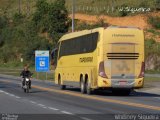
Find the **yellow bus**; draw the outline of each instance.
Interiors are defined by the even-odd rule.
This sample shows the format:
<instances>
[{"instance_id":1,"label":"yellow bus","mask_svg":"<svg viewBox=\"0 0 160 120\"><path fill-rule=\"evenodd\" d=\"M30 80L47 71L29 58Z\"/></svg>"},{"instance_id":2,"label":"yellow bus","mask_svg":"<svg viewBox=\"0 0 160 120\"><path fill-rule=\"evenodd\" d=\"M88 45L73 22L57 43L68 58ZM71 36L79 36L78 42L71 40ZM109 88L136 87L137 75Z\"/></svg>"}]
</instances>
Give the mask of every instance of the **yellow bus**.
<instances>
[{"instance_id":1,"label":"yellow bus","mask_svg":"<svg viewBox=\"0 0 160 120\"><path fill-rule=\"evenodd\" d=\"M59 40L57 49L54 52L56 57L55 61L56 65L55 74L55 83L59 85L61 89L65 89L67 86L80 87L81 92L89 94L93 93L94 90L99 89L103 90L108 89L115 93L129 95L131 91L136 88L140 88L143 87L144 80L144 37L143 30L135 27L125 27L119 26L117 27L112 26L105 28L98 28L90 30L85 30L78 32L70 33L65 35Z\"/></svg>"}]
</instances>

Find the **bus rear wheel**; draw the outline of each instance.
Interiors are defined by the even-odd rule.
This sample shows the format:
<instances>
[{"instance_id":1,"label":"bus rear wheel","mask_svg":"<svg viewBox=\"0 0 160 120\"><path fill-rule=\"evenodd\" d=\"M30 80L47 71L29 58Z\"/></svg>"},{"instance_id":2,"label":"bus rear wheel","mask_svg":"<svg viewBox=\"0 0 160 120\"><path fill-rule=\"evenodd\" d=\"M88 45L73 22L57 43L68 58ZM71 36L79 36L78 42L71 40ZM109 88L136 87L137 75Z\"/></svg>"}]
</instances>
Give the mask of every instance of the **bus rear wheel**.
<instances>
[{"instance_id":1,"label":"bus rear wheel","mask_svg":"<svg viewBox=\"0 0 160 120\"><path fill-rule=\"evenodd\" d=\"M81 93L85 94L86 92L86 87L85 82L84 82L82 77L81 76L80 87Z\"/></svg>"},{"instance_id":2,"label":"bus rear wheel","mask_svg":"<svg viewBox=\"0 0 160 120\"><path fill-rule=\"evenodd\" d=\"M87 79L86 86L86 91L88 95L94 94L92 93L95 92L91 89L89 81Z\"/></svg>"},{"instance_id":3,"label":"bus rear wheel","mask_svg":"<svg viewBox=\"0 0 160 120\"><path fill-rule=\"evenodd\" d=\"M67 89L66 88L66 85L60 85L60 89L63 90Z\"/></svg>"}]
</instances>

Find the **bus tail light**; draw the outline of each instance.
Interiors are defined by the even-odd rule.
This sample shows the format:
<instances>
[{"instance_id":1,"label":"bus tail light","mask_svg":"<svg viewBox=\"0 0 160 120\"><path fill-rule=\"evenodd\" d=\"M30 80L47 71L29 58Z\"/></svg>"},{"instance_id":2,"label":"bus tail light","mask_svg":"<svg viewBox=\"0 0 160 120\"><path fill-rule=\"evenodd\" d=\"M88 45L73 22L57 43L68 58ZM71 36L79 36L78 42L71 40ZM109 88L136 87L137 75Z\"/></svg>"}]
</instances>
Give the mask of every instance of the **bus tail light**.
<instances>
[{"instance_id":1,"label":"bus tail light","mask_svg":"<svg viewBox=\"0 0 160 120\"><path fill-rule=\"evenodd\" d=\"M141 66L141 70L139 76L137 77L141 78L144 77L145 66L145 62L142 62Z\"/></svg>"},{"instance_id":2,"label":"bus tail light","mask_svg":"<svg viewBox=\"0 0 160 120\"><path fill-rule=\"evenodd\" d=\"M99 76L103 77L104 78L108 78L105 72L104 63L104 61L102 61L101 63L100 61L99 68Z\"/></svg>"}]
</instances>

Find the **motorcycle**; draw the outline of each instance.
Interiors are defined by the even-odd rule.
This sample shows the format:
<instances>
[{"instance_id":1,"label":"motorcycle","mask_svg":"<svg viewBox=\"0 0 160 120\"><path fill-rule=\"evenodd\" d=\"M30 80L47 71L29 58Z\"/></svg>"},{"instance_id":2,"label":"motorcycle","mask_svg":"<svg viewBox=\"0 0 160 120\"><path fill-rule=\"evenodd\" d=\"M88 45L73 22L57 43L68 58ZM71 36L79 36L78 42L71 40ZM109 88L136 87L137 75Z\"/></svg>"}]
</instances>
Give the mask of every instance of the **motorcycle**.
<instances>
[{"instance_id":1,"label":"motorcycle","mask_svg":"<svg viewBox=\"0 0 160 120\"><path fill-rule=\"evenodd\" d=\"M26 77L24 79L24 84L22 88L23 88L25 93L29 93L30 86L29 88L30 82L30 78Z\"/></svg>"}]
</instances>

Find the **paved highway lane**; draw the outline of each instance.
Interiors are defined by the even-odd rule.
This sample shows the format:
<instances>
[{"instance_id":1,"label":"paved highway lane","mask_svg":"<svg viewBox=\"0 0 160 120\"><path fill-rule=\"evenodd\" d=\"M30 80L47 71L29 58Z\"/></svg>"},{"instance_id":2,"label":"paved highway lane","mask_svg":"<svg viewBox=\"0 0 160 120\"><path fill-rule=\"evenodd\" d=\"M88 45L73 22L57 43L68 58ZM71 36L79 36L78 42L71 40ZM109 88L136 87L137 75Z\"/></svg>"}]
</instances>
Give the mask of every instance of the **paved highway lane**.
<instances>
[{"instance_id":1,"label":"paved highway lane","mask_svg":"<svg viewBox=\"0 0 160 120\"><path fill-rule=\"evenodd\" d=\"M82 95L79 91L79 89L73 88L69 88L68 90L62 91L58 89L58 86L51 82L45 81L47 82L34 80L32 82L33 86L30 93L24 93L20 86L21 83L20 78L10 76L0 75L0 113L4 113L27 114L47 114L68 115L68 119L72 119L72 115L74 120L75 118L80 119L93 120L100 119L104 119L106 114L142 114L140 113L147 114L160 114L160 95L156 93L157 94L142 92L134 92L129 96L114 96L108 91L104 92L100 92L95 95L87 96L89 95Z\"/></svg>"}]
</instances>

